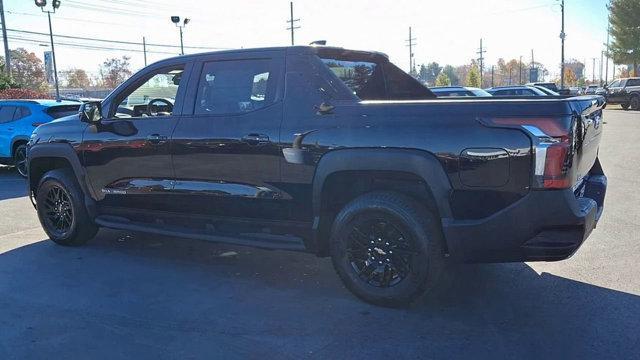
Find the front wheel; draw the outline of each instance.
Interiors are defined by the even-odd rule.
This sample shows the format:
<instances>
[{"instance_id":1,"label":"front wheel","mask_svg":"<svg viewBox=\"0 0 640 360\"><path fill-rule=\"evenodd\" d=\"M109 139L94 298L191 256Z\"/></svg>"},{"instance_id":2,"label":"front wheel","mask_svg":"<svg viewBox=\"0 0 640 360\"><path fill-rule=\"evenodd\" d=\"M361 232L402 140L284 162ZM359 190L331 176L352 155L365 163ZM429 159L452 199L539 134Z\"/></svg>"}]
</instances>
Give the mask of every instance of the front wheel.
<instances>
[{"instance_id":1,"label":"front wheel","mask_svg":"<svg viewBox=\"0 0 640 360\"><path fill-rule=\"evenodd\" d=\"M332 261L339 276L347 288L364 301L377 305L393 307L406 306L419 297L434 285L438 279L443 266L442 237L436 217L428 210L404 195L388 192L374 192L359 197L348 204L337 216L332 230L331 247Z\"/></svg>"},{"instance_id":2,"label":"front wheel","mask_svg":"<svg viewBox=\"0 0 640 360\"><path fill-rule=\"evenodd\" d=\"M13 159L16 169L21 176L27 178L27 148L26 144L20 144L15 149Z\"/></svg>"},{"instance_id":3,"label":"front wheel","mask_svg":"<svg viewBox=\"0 0 640 360\"><path fill-rule=\"evenodd\" d=\"M36 193L37 211L41 225L51 240L58 244L66 246L81 246L96 235L98 229L89 216L83 202L83 194L71 170L65 170L53 170L45 174L40 182Z\"/></svg>"},{"instance_id":4,"label":"front wheel","mask_svg":"<svg viewBox=\"0 0 640 360\"><path fill-rule=\"evenodd\" d=\"M640 96L636 96L638 95L631 97L629 108L630 107L631 110L640 110Z\"/></svg>"},{"instance_id":5,"label":"front wheel","mask_svg":"<svg viewBox=\"0 0 640 360\"><path fill-rule=\"evenodd\" d=\"M629 103L624 103L619 106L621 106L623 110L628 110L630 105Z\"/></svg>"}]
</instances>

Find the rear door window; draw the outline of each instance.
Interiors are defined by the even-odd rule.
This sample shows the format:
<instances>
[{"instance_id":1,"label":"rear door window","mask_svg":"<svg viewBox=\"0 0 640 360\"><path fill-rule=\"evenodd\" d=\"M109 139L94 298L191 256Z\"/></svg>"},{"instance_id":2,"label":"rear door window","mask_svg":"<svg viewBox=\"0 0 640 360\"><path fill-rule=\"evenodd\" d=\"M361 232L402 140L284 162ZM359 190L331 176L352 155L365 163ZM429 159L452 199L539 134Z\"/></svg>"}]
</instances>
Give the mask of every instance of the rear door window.
<instances>
[{"instance_id":1,"label":"rear door window","mask_svg":"<svg viewBox=\"0 0 640 360\"><path fill-rule=\"evenodd\" d=\"M0 109L0 124L2 123L6 123L10 122L14 120L14 114L16 111L16 106L13 106L10 105L6 106L1 106Z\"/></svg>"},{"instance_id":2,"label":"rear door window","mask_svg":"<svg viewBox=\"0 0 640 360\"><path fill-rule=\"evenodd\" d=\"M272 61L268 59L249 59L245 60L208 62L204 64L200 78L194 113L198 115L209 114L213 115L228 114L238 114L250 112L264 107L274 102L275 98L275 82Z\"/></svg>"},{"instance_id":3,"label":"rear door window","mask_svg":"<svg viewBox=\"0 0 640 360\"><path fill-rule=\"evenodd\" d=\"M76 105L69 105L55 106L49 107L46 111L47 114L53 118L56 119L67 116L72 115L78 114L80 106L80 104Z\"/></svg>"},{"instance_id":4,"label":"rear door window","mask_svg":"<svg viewBox=\"0 0 640 360\"><path fill-rule=\"evenodd\" d=\"M18 106L14 114L14 120L18 120L29 116L31 115L31 112L28 107L24 106Z\"/></svg>"},{"instance_id":5,"label":"rear door window","mask_svg":"<svg viewBox=\"0 0 640 360\"><path fill-rule=\"evenodd\" d=\"M640 86L640 79L630 79L628 80L627 81L627 85L625 86Z\"/></svg>"}]
</instances>

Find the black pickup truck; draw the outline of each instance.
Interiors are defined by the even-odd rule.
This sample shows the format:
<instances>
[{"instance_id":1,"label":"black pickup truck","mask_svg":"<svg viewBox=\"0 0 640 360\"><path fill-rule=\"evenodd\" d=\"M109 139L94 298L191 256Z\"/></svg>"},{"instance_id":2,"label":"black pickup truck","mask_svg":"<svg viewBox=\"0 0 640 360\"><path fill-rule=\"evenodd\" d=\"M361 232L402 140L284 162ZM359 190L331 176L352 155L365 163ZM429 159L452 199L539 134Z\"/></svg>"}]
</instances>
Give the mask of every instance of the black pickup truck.
<instances>
[{"instance_id":1,"label":"black pickup truck","mask_svg":"<svg viewBox=\"0 0 640 360\"><path fill-rule=\"evenodd\" d=\"M28 147L29 191L45 231L59 245L85 244L102 227L274 249L306 251L331 258L338 274L350 290L366 301L385 306L403 306L427 291L444 268L445 258L465 262L555 261L570 257L594 229L601 214L607 182L598 159L604 100L600 96L520 98L436 98L427 88L392 64L384 54L325 47L300 46L215 52L171 58L146 67L112 92L103 102L86 103L78 114L36 128Z\"/></svg>"}]
</instances>

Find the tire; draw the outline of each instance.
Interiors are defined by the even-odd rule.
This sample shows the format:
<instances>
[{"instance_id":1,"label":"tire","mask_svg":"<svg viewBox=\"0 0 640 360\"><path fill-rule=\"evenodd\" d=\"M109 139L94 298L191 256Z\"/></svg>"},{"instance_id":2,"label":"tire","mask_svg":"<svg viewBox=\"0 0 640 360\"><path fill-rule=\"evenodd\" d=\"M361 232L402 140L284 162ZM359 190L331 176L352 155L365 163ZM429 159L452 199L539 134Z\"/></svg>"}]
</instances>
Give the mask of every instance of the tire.
<instances>
[{"instance_id":1,"label":"tire","mask_svg":"<svg viewBox=\"0 0 640 360\"><path fill-rule=\"evenodd\" d=\"M443 237L436 216L410 198L400 194L389 192L374 192L360 196L345 206L334 221L330 246L332 260L335 270L347 288L359 298L371 304L389 307L405 307L432 288L436 284L444 265L444 255L442 249Z\"/></svg>"},{"instance_id":2,"label":"tire","mask_svg":"<svg viewBox=\"0 0 640 360\"><path fill-rule=\"evenodd\" d=\"M619 106L621 106L623 110L628 110L630 105L629 103L624 103Z\"/></svg>"},{"instance_id":3,"label":"tire","mask_svg":"<svg viewBox=\"0 0 640 360\"><path fill-rule=\"evenodd\" d=\"M640 110L640 96L636 95L635 95L631 98L630 103L630 105L629 106L631 110Z\"/></svg>"},{"instance_id":4,"label":"tire","mask_svg":"<svg viewBox=\"0 0 640 360\"><path fill-rule=\"evenodd\" d=\"M13 156L13 162L15 166L17 171L22 177L27 178L27 147L25 143L20 144L15 148Z\"/></svg>"},{"instance_id":5,"label":"tire","mask_svg":"<svg viewBox=\"0 0 640 360\"><path fill-rule=\"evenodd\" d=\"M41 179L36 192L36 201L39 220L43 228L51 240L60 245L67 246L79 246L84 244L95 236L98 229L89 216L83 201L83 194L72 171L68 169L58 169L47 172Z\"/></svg>"}]
</instances>

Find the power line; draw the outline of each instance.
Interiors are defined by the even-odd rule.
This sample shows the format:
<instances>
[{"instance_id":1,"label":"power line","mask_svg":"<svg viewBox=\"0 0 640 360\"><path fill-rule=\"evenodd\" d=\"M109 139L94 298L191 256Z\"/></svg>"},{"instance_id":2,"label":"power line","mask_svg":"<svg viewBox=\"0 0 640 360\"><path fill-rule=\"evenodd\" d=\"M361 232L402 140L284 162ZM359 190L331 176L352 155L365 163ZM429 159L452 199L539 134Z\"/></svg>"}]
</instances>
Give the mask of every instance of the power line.
<instances>
[{"instance_id":1,"label":"power line","mask_svg":"<svg viewBox=\"0 0 640 360\"><path fill-rule=\"evenodd\" d=\"M118 40L114 40L95 38L82 37L76 36L54 34L53 36L57 38L61 38L81 40L90 41L112 43L130 45L143 46L143 43L139 42L128 41ZM25 34L38 35L48 36L48 34L39 32L25 30L13 29L8 28L7 31L12 32ZM218 50L229 49L227 48L209 47L195 46L185 46L185 48L197 49L210 50ZM181 47L178 45L162 44L157 44L147 43L146 46L158 47L177 48Z\"/></svg>"},{"instance_id":2,"label":"power line","mask_svg":"<svg viewBox=\"0 0 640 360\"><path fill-rule=\"evenodd\" d=\"M110 50L133 52L141 53L145 51L143 50L135 49L100 46L84 44L73 43L63 42L56 42L56 45L71 47L87 50ZM44 46L48 46L45 41L29 38L14 36L9 36L8 38L13 41L31 44L35 44ZM148 50L145 52L149 53L171 55L179 55L176 53L167 52L159 51L152 51Z\"/></svg>"}]
</instances>

